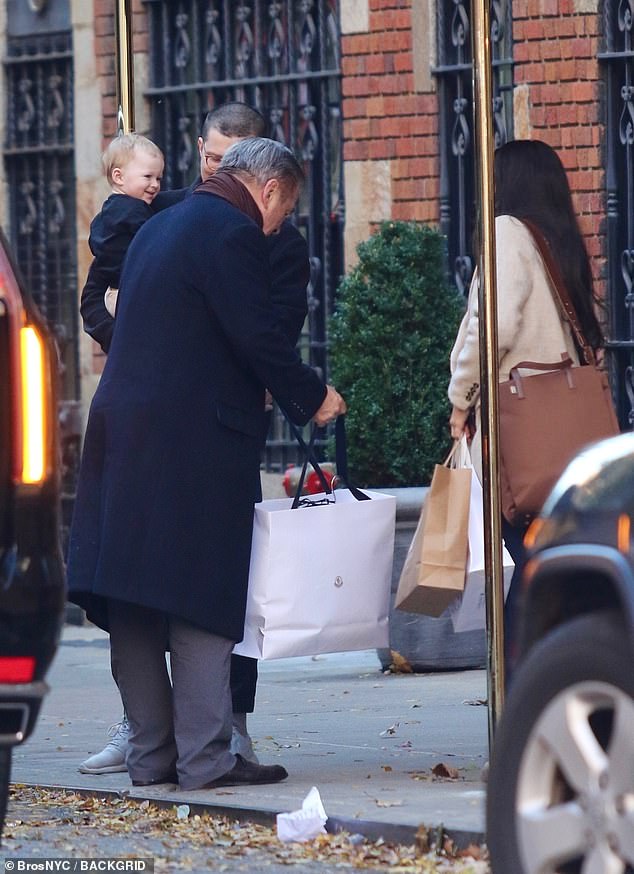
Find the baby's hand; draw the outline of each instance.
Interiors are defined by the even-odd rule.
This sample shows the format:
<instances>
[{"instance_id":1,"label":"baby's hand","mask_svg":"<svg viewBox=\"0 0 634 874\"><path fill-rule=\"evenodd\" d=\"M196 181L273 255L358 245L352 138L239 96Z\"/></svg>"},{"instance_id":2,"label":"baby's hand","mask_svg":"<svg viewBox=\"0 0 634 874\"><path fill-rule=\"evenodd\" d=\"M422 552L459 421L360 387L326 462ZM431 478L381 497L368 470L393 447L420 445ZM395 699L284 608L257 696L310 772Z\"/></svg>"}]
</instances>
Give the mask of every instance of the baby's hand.
<instances>
[{"instance_id":1,"label":"baby's hand","mask_svg":"<svg viewBox=\"0 0 634 874\"><path fill-rule=\"evenodd\" d=\"M104 295L104 304L109 314L114 318L116 312L118 289L110 287L109 286Z\"/></svg>"}]
</instances>

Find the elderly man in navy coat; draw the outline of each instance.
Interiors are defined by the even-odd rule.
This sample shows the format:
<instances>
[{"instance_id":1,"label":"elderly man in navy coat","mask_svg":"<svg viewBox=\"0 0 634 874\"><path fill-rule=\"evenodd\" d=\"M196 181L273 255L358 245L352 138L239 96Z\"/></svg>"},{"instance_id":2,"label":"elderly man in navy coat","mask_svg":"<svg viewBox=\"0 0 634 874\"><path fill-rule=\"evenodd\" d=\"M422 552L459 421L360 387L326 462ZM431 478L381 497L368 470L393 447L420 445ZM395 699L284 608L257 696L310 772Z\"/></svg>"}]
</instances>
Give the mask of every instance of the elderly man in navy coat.
<instances>
[{"instance_id":1,"label":"elderly man in navy coat","mask_svg":"<svg viewBox=\"0 0 634 874\"><path fill-rule=\"evenodd\" d=\"M127 766L134 786L173 781L185 789L277 781L287 776L285 769L246 761L230 752L231 708L229 673L231 650L243 634L254 503L260 498L259 468L266 387L295 423L327 423L346 410L342 397L303 364L280 327L270 300L266 235L275 232L294 207L304 174L288 148L260 137L237 143L226 153L222 169L190 197L148 221L133 240L121 279L116 325L107 363L90 410L69 547L68 572L70 598L84 607L92 620L110 631L112 667L132 726ZM171 683L165 660L165 649L170 651Z\"/></svg>"},{"instance_id":2,"label":"elderly man in navy coat","mask_svg":"<svg viewBox=\"0 0 634 874\"><path fill-rule=\"evenodd\" d=\"M266 237L270 269L271 297L277 309L280 326L293 344L297 344L307 313L306 289L310 278L309 254L306 240L290 221L285 221L278 232ZM265 135L266 121L258 110L242 102L234 101L216 107L206 115L198 141L200 175L188 188L159 192L151 207L157 212L179 202L193 193L199 184L211 178L217 170L227 149L236 142L245 138ZM257 660L233 654L231 662L231 683L233 707L232 751L257 762L247 725L247 714L254 711L257 677ZM108 353L115 320L105 308L104 297L107 280L93 263L90 269L81 297L81 313L85 329ZM127 770L125 763L129 728L126 715L108 731L111 737L104 749L92 755L80 764L79 769L82 773L101 774Z\"/></svg>"}]
</instances>

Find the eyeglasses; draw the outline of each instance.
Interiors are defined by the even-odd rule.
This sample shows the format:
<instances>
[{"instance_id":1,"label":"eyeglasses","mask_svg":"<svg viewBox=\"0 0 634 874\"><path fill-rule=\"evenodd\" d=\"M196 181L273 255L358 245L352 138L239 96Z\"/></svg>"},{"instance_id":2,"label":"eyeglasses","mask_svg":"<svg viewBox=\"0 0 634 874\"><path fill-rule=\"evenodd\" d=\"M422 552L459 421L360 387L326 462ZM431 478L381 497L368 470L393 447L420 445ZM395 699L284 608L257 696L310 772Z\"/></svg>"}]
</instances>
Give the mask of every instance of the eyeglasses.
<instances>
[{"instance_id":1,"label":"eyeglasses","mask_svg":"<svg viewBox=\"0 0 634 874\"><path fill-rule=\"evenodd\" d=\"M222 160L223 156L214 153L208 154L203 147L201 151L201 157L204 158L205 162L207 166L212 165L218 165Z\"/></svg>"}]
</instances>

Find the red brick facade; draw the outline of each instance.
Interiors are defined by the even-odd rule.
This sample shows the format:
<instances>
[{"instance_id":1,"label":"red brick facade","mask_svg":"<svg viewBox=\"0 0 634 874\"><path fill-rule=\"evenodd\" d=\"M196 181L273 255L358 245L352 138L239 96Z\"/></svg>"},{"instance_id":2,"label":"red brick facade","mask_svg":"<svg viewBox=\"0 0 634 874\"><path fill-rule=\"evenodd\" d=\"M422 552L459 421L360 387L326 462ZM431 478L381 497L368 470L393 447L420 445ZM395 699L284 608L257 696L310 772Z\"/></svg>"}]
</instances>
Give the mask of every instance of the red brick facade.
<instances>
[{"instance_id":1,"label":"red brick facade","mask_svg":"<svg viewBox=\"0 0 634 874\"><path fill-rule=\"evenodd\" d=\"M601 80L597 56L599 49L599 14L575 12L572 0L513 0L513 36L514 80L516 104L515 136L541 138L557 149L569 174L571 186L597 279L602 277L605 243L602 221L605 211L602 141L604 127ZM344 36L342 42L344 142L344 161L389 160L391 169L392 191L391 218L438 222L439 210L438 106L436 92L418 93L414 90L411 0L369 0L369 32Z\"/></svg>"},{"instance_id":2,"label":"red brick facade","mask_svg":"<svg viewBox=\"0 0 634 874\"><path fill-rule=\"evenodd\" d=\"M413 219L428 222L438 222L439 171L437 130L438 124L437 100L435 93L416 93L414 87L414 68L411 5L409 0L370 0L370 33L346 35L342 39L342 82L344 130L344 161L388 159L391 163L392 193L392 219Z\"/></svg>"},{"instance_id":3,"label":"red brick facade","mask_svg":"<svg viewBox=\"0 0 634 874\"><path fill-rule=\"evenodd\" d=\"M605 242L602 221L605 211L602 139L604 129L602 91L597 54L599 50L599 17L597 12L585 13L575 11L573 0L513 0L513 43L515 99L515 135L542 138L558 150L568 171L581 224L594 265L596 278L602 277ZM414 60L413 29L412 0L369 0L369 32L342 35L344 162L388 161L391 184L391 217L437 223L439 219L439 177L438 100L432 84L428 91L415 91ZM97 67L100 78L104 141L115 133L114 22L111 0L94 0ZM137 56L148 51L147 9L141 0L133 0L134 51ZM357 194L353 191L345 191L348 204Z\"/></svg>"}]
</instances>

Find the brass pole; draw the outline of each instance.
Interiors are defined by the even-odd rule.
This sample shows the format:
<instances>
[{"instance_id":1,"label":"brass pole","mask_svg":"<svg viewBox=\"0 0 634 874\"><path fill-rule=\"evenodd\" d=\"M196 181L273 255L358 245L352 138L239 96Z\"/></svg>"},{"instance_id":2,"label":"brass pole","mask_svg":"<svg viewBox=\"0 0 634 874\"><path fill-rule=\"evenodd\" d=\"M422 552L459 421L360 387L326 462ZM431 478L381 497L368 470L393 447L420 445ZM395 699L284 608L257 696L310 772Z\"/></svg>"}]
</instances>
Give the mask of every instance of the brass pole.
<instances>
[{"instance_id":1,"label":"brass pole","mask_svg":"<svg viewBox=\"0 0 634 874\"><path fill-rule=\"evenodd\" d=\"M117 134L124 134L134 130L135 126L134 107L134 81L132 43L132 21L131 0L116 0L115 17L115 79L117 110Z\"/></svg>"},{"instance_id":2,"label":"brass pole","mask_svg":"<svg viewBox=\"0 0 634 874\"><path fill-rule=\"evenodd\" d=\"M494 160L492 70L490 38L490 15L489 0L472 0L473 19L472 38L477 191L476 196L480 248L478 268L479 276L480 351L484 516L487 637L487 674L489 709L489 744L491 748L495 727L504 706L504 653L502 541L499 478L499 436L497 306L493 161Z\"/></svg>"}]
</instances>

